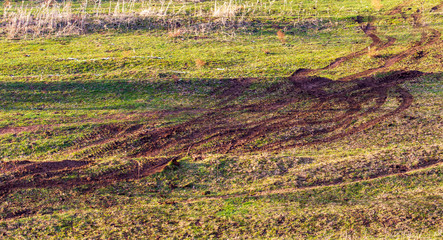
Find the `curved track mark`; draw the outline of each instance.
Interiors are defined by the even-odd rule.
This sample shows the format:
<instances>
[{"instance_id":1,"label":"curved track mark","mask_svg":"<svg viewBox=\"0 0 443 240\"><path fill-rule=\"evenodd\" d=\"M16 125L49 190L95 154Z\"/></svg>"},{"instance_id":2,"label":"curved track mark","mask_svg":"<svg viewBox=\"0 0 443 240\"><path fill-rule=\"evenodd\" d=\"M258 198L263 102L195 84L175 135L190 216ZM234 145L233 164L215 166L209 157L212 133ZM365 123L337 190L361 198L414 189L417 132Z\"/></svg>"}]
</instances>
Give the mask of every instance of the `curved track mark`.
<instances>
[{"instance_id":1,"label":"curved track mark","mask_svg":"<svg viewBox=\"0 0 443 240\"><path fill-rule=\"evenodd\" d=\"M427 164L424 164L408 170L398 169L392 173L381 173L368 179L355 179L352 181L346 182L342 181L328 182L323 182L317 185L300 187L296 188L288 188L272 190L264 191L249 193L243 193L223 195L215 196L203 197L196 199L190 199L182 201L181 203L191 204L200 202L218 200L222 199L241 198L241 197L248 198L253 198L272 195L281 194L288 194L302 191L306 191L320 189L327 187L335 187L346 186L358 183L365 182L369 182L377 180L382 178L399 176L403 177L414 174L419 171L428 168L436 167L441 166L443 162L435 160L437 161L431 161Z\"/></svg>"}]
</instances>

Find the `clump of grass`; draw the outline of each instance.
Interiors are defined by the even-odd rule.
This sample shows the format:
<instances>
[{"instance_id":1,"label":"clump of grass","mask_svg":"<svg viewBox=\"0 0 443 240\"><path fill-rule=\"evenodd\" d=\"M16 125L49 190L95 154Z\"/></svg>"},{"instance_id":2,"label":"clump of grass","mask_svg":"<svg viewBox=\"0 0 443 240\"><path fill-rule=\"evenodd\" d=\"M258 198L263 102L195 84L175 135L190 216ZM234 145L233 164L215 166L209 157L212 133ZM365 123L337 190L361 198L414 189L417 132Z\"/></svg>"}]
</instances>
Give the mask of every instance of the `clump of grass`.
<instances>
[{"instance_id":1,"label":"clump of grass","mask_svg":"<svg viewBox=\"0 0 443 240\"><path fill-rule=\"evenodd\" d=\"M206 65L206 62L200 59L196 59L195 61L197 68L201 68Z\"/></svg>"},{"instance_id":2,"label":"clump of grass","mask_svg":"<svg viewBox=\"0 0 443 240\"><path fill-rule=\"evenodd\" d=\"M266 54L270 54L271 53L269 49L262 49L262 52Z\"/></svg>"},{"instance_id":3,"label":"clump of grass","mask_svg":"<svg viewBox=\"0 0 443 240\"><path fill-rule=\"evenodd\" d=\"M0 17L0 33L10 38L19 38L49 36L62 36L75 35L112 29L123 30L151 29L155 28L166 29L175 29L179 26L183 26L180 31L174 30L170 33L170 37L177 37L191 31L201 32L222 27L232 27L240 25L235 18L236 14L241 7L230 2L226 2L220 5L215 4L214 8L193 13L176 7L172 2L168 3L163 0L158 3L150 3L147 7L144 1L133 0L118 2L109 1L105 6L101 1L87 2L60 2L48 0L36 6L29 2L25 2L21 5L12 3L9 0L3 4L3 13ZM204 19L212 19L206 23Z\"/></svg>"},{"instance_id":4,"label":"clump of grass","mask_svg":"<svg viewBox=\"0 0 443 240\"><path fill-rule=\"evenodd\" d=\"M214 7L212 12L212 16L214 17L221 18L230 18L235 17L237 12L240 8L239 6L232 4L232 1L223 3L223 5L219 6L217 6L217 2L215 0Z\"/></svg>"},{"instance_id":5,"label":"clump of grass","mask_svg":"<svg viewBox=\"0 0 443 240\"><path fill-rule=\"evenodd\" d=\"M236 19L237 14L242 7L232 3L232 0L228 1L230 2L224 2L223 5L217 5L217 1L215 1L214 6L212 10L212 17L216 18L216 22L221 22L223 26L224 25L228 24L230 22L235 22L235 17Z\"/></svg>"},{"instance_id":6,"label":"clump of grass","mask_svg":"<svg viewBox=\"0 0 443 240\"><path fill-rule=\"evenodd\" d=\"M5 8L10 8L11 6L11 1L9 0L5 0L3 6Z\"/></svg>"},{"instance_id":7,"label":"clump of grass","mask_svg":"<svg viewBox=\"0 0 443 240\"><path fill-rule=\"evenodd\" d=\"M371 0L371 3L375 10L378 11L384 6L382 5L380 0Z\"/></svg>"},{"instance_id":8,"label":"clump of grass","mask_svg":"<svg viewBox=\"0 0 443 240\"><path fill-rule=\"evenodd\" d=\"M176 30L170 31L168 33L168 37L173 38L177 38L181 36L182 34L182 30L178 29L174 29Z\"/></svg>"},{"instance_id":9,"label":"clump of grass","mask_svg":"<svg viewBox=\"0 0 443 240\"><path fill-rule=\"evenodd\" d=\"M368 49L368 53L367 53L370 58L371 56L371 58L376 56L377 50L377 48L375 47L370 47L369 45Z\"/></svg>"},{"instance_id":10,"label":"clump of grass","mask_svg":"<svg viewBox=\"0 0 443 240\"><path fill-rule=\"evenodd\" d=\"M277 35L278 39L282 42L280 43L284 43L282 44L286 43L285 35L280 29L277 33Z\"/></svg>"},{"instance_id":11,"label":"clump of grass","mask_svg":"<svg viewBox=\"0 0 443 240\"><path fill-rule=\"evenodd\" d=\"M43 3L39 8L29 8L22 6L12 11L10 6L4 10L3 22L6 22L5 28L7 37L9 38L13 38L30 34L34 36L38 36L48 34L48 33L58 35L70 35L79 34L82 32L85 25L85 19L82 15L74 14L72 12L70 1L64 5L54 4L48 1Z\"/></svg>"}]
</instances>

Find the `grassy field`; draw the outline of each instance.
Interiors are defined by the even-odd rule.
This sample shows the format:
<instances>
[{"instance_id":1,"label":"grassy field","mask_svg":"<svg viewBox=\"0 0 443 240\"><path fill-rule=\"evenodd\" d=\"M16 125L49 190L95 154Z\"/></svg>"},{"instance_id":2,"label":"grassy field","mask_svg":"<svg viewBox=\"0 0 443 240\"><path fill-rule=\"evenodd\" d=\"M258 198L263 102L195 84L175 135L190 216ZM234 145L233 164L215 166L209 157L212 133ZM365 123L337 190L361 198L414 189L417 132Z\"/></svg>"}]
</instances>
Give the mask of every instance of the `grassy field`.
<instances>
[{"instance_id":1,"label":"grassy field","mask_svg":"<svg viewBox=\"0 0 443 240\"><path fill-rule=\"evenodd\" d=\"M442 120L443 98L443 58L442 54L443 4L440 0L412 1L393 0L331 1L262 1L234 0L230 1L170 1L36 2L0 2L0 182L0 239L11 239L272 239L439 239L443 237L443 131Z\"/></svg>"}]
</instances>

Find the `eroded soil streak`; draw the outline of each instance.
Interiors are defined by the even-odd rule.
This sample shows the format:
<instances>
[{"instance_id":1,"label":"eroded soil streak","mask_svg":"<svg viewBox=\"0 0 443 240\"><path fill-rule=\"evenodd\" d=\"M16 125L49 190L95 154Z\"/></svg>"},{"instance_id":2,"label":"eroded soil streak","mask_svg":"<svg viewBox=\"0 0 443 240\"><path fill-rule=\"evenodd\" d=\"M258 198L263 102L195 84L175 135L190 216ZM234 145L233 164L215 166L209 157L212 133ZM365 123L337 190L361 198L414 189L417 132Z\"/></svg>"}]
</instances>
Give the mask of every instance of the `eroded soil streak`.
<instances>
[{"instance_id":1,"label":"eroded soil streak","mask_svg":"<svg viewBox=\"0 0 443 240\"><path fill-rule=\"evenodd\" d=\"M276 83L257 96L243 100L241 96L257 94L251 86L259 80L247 78L223 80L223 86L214 90L214 94L219 100L218 105L214 108L198 112L199 116L185 122L172 126L155 128L150 124L110 124L100 127L97 131L81 140L76 147L74 159L56 162L33 162L27 161L2 163L0 170L2 177L0 184L0 192L6 193L14 189L37 187L89 185L100 186L118 181L146 176L161 170L169 163L177 164L176 160L188 155L198 155L206 153L226 153L268 151L275 151L302 146L325 143L346 137L371 127L407 109L413 101L412 95L399 85L425 74L417 71L402 71L392 72L380 78L368 77L372 74L382 72L394 64L440 40L440 32L424 26L419 21L418 13L414 13L414 26L424 29L421 40L402 52L388 58L383 65L348 76L337 81L313 75L319 71L334 68L347 61L367 53L366 48L335 60L324 68L318 69L299 69L283 82ZM117 154L136 162L123 171L108 172L96 177L79 175L79 170L92 166L95 158ZM369 23L360 27L373 42L370 47L377 50L389 48L396 40L388 36L384 42L377 34L376 27ZM403 14L402 10L407 4L397 7L387 14ZM394 171L376 177L398 173ZM439 158L431 164L440 164ZM323 185L339 184L336 182Z\"/></svg>"}]
</instances>

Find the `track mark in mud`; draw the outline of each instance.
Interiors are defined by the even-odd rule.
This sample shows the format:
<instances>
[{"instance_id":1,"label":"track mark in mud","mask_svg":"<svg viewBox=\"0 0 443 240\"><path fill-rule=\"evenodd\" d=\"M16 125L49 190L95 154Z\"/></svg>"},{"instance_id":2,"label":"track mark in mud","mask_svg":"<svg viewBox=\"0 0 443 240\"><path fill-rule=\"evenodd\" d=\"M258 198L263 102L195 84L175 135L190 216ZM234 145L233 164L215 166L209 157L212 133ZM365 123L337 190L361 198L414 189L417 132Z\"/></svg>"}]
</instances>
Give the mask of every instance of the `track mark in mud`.
<instances>
[{"instance_id":1,"label":"track mark in mud","mask_svg":"<svg viewBox=\"0 0 443 240\"><path fill-rule=\"evenodd\" d=\"M0 220L2 219L4 220L18 218L22 218L24 217L33 215L37 213L38 211L38 209L22 209L17 211L9 212L2 218L0 218Z\"/></svg>"},{"instance_id":2,"label":"track mark in mud","mask_svg":"<svg viewBox=\"0 0 443 240\"><path fill-rule=\"evenodd\" d=\"M21 162L11 162L3 163L3 173L8 173L9 175L3 177L0 187L0 196L6 194L10 191L15 189L54 187L72 188L81 185L88 185L88 190L92 190L119 181L135 179L153 174L163 170L169 163L176 164L178 157L155 158L148 162L140 163L135 161L131 167L122 172L120 171L115 171L98 176L80 176L78 171L91 165L93 161L75 161L69 160L57 162L31 162L27 161ZM78 176L71 179L62 179L58 178L69 174ZM32 181L28 180L32 177Z\"/></svg>"},{"instance_id":3,"label":"track mark in mud","mask_svg":"<svg viewBox=\"0 0 443 240\"><path fill-rule=\"evenodd\" d=\"M404 59L416 53L421 51L427 46L434 44L440 40L441 34L440 32L432 29L433 30L429 30L429 33L423 33L420 41L414 46L386 60L384 64L378 67L370 69L348 76L338 79L342 81L347 81L358 78L368 76L372 74L381 72L386 69L390 67Z\"/></svg>"},{"instance_id":4,"label":"track mark in mud","mask_svg":"<svg viewBox=\"0 0 443 240\"><path fill-rule=\"evenodd\" d=\"M434 12L439 11L443 9L443 2L441 2L441 3L431 8L430 12Z\"/></svg>"},{"instance_id":5,"label":"track mark in mud","mask_svg":"<svg viewBox=\"0 0 443 240\"><path fill-rule=\"evenodd\" d=\"M389 172L381 172L371 177L366 179L360 178L356 178L351 181L346 182L344 181L322 182L314 185L308 186L304 186L293 188L287 188L272 190L249 193L243 193L223 195L194 198L182 201L181 203L189 204L207 201L210 201L224 199L238 198L242 197L247 198L254 198L272 195L281 194L288 194L302 191L306 191L319 189L327 187L337 187L350 185L361 182L368 182L387 177L396 177L394 176L404 177L415 173L423 169L440 166L443 164L442 160L435 159L421 164L413 168L409 169L403 166L393 166L394 168Z\"/></svg>"},{"instance_id":6,"label":"track mark in mud","mask_svg":"<svg viewBox=\"0 0 443 240\"><path fill-rule=\"evenodd\" d=\"M56 171L66 169L72 169L82 167L91 163L90 161L82 161L66 160L61 161L51 162L50 161L42 162L21 161L9 162L5 162L0 164L0 173L4 173L13 171L16 175L16 177L21 174L25 175L39 173L44 173L50 171Z\"/></svg>"},{"instance_id":7,"label":"track mark in mud","mask_svg":"<svg viewBox=\"0 0 443 240\"><path fill-rule=\"evenodd\" d=\"M99 186L126 179L131 179L151 174L167 165L170 161L178 159L188 154L195 155L210 153L273 151L300 146L330 142L357 133L407 109L412 102L412 96L404 89L397 85L423 75L422 72L396 72L382 78L369 78L346 82L329 80L325 78L298 76L289 78L281 84L286 97L253 101L249 104L240 106L226 102L222 105L186 122L168 127L152 127L139 124L113 124L101 126L96 132L84 138L80 144L87 147L93 146L77 152L79 160L67 160L59 162L8 162L1 165L1 173L7 177L0 183L0 187L6 191L19 188L60 186L71 187L76 185L91 184ZM125 158L141 157L141 165L135 164L126 167L125 173L117 172L104 173L99 177L78 177L71 179L60 179L65 175L75 175L80 170L93 164L95 158L119 153ZM396 109L382 107L389 98L388 90L398 103ZM175 156L168 158L158 158L158 156ZM251 91L246 86L242 91ZM222 97L223 101L230 95ZM234 96L233 101L238 99Z\"/></svg>"},{"instance_id":8,"label":"track mark in mud","mask_svg":"<svg viewBox=\"0 0 443 240\"><path fill-rule=\"evenodd\" d=\"M78 126L79 123L86 124L97 124L104 123L108 121L114 121L118 120L123 121L140 121L140 119L146 120L147 119L158 119L163 118L167 116L177 114L182 112L193 113L200 113L206 111L205 109L179 109L175 110L170 110L152 111L141 113L118 114L114 114L100 117L101 118L90 118L79 120L77 118L75 123L67 123L51 124L41 125L19 126L11 126L0 128L0 135L11 134L18 134L24 132L49 131L51 131L57 128L62 127Z\"/></svg>"},{"instance_id":9,"label":"track mark in mud","mask_svg":"<svg viewBox=\"0 0 443 240\"><path fill-rule=\"evenodd\" d=\"M160 171L168 164L187 155L197 155L207 153L225 153L267 151L274 151L301 146L325 143L343 138L365 130L407 109L413 101L412 95L399 85L426 74L416 71L404 71L392 72L381 78L366 77L374 73L380 72L411 55L440 40L440 33L417 22L414 26L426 29L420 41L406 50L387 59L382 66L360 72L337 81L312 75L321 70L332 69L347 61L367 53L366 48L335 60L322 69L300 69L285 80L274 84L263 92L250 87L257 83L257 79L242 78L221 80L222 86L212 91L219 101L214 108L195 112L198 116L182 123L165 127L155 127L148 123L105 124L93 133L81 140L73 151L75 160L66 160L59 163L51 162L45 163L21 162L3 163L0 173L4 175L5 180L0 183L0 189L6 192L20 188L57 186L70 187L89 184L97 186L101 186L117 181L145 176ZM94 158L118 154L127 159L137 158L137 163L127 167L124 172L113 172L105 173L98 177L79 177L69 180L59 179L66 174L75 174L94 163ZM387 37L385 42L380 39L373 25L370 23L361 27L365 35L373 40L371 47L378 50L390 47L395 42L394 38ZM388 14L399 14L404 6L399 6ZM242 96L250 96L243 105L238 103L245 101ZM24 179L33 177L31 182Z\"/></svg>"},{"instance_id":10,"label":"track mark in mud","mask_svg":"<svg viewBox=\"0 0 443 240\"><path fill-rule=\"evenodd\" d=\"M409 5L410 3L414 1L415 0L407 0L395 7L386 14L389 15L393 15L402 13L402 9Z\"/></svg>"},{"instance_id":11,"label":"track mark in mud","mask_svg":"<svg viewBox=\"0 0 443 240\"><path fill-rule=\"evenodd\" d=\"M299 69L291 75L291 77L298 76L304 76L311 75L317 73L322 70L329 70L337 67L341 64L352 59L359 57L368 53L368 49L374 49L375 51L379 51L387 48L391 46L395 43L396 39L388 36L386 42L384 42L378 37L377 32L377 28L371 23L360 25L360 29L364 32L364 34L372 40L372 44L368 46L369 47L349 54L343 57L340 57L331 62L330 64L322 68L318 69ZM350 78L351 79L355 79L358 77Z\"/></svg>"}]
</instances>

